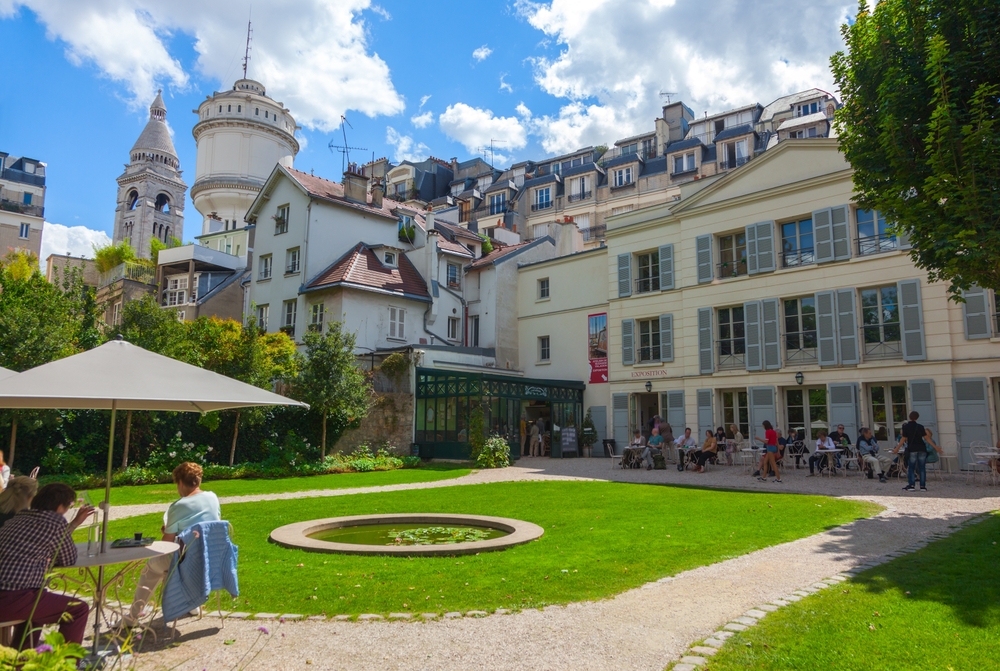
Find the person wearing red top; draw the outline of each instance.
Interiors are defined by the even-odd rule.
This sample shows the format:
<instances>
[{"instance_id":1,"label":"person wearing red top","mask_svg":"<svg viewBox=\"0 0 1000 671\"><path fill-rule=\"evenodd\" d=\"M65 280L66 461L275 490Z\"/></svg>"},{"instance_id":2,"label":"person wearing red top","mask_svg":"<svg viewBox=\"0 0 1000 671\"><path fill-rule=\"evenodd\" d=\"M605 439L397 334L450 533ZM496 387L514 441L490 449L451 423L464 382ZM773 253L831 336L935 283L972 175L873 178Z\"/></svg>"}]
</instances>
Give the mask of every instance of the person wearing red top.
<instances>
[{"instance_id":1,"label":"person wearing red top","mask_svg":"<svg viewBox=\"0 0 1000 671\"><path fill-rule=\"evenodd\" d=\"M755 435L755 440L759 441L765 444L765 452L760 470L761 474L768 474L768 464L775 474L775 482L781 483L780 474L777 463L778 455L778 436L770 421L764 419L762 426L765 431L765 435L764 440ZM766 481L766 477L757 477L761 481Z\"/></svg>"}]
</instances>

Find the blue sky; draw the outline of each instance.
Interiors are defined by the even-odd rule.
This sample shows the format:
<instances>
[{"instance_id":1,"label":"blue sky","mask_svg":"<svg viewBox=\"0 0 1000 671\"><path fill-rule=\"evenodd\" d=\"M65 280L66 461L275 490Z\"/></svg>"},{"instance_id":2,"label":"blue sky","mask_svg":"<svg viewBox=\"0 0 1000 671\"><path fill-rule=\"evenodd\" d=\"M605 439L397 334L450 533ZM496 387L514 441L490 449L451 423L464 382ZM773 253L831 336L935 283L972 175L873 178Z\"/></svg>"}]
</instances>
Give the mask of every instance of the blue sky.
<instances>
[{"instance_id":1,"label":"blue sky","mask_svg":"<svg viewBox=\"0 0 1000 671\"><path fill-rule=\"evenodd\" d=\"M427 156L470 158L491 138L507 141L497 145L498 164L555 154L649 130L661 104L660 90L674 91L699 114L761 101L813 86L832 90L828 56L841 47L839 28L856 5L844 0L820 0L792 11L778 0L666 0L464 1L276 0L254 8L254 45L249 74L263 82L271 96L287 105L303 128L304 148L295 159L295 167L338 180L342 157L326 148L332 138L341 143L339 120L342 113L350 119L349 143L394 160ZM162 86L177 150L189 184L194 176L193 110L211 91L229 87L239 75L249 3L237 0L175 0L169 4L145 0L107 0L98 4L71 0L0 0L0 43L5 53L18 55L14 85L0 101L0 149L47 162L47 230L43 252L88 253L99 232L112 233L117 178L147 118L150 98ZM185 208L186 238L200 233L201 217L188 201Z\"/></svg>"}]
</instances>

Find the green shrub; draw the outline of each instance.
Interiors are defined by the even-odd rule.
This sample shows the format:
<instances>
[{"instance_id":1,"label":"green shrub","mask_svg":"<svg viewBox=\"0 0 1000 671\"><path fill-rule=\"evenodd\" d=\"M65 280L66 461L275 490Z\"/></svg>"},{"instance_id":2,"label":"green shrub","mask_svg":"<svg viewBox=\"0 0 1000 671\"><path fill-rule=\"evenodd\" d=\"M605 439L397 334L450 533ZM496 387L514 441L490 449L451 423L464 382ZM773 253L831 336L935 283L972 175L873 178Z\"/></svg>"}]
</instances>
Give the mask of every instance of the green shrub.
<instances>
[{"instance_id":1,"label":"green shrub","mask_svg":"<svg viewBox=\"0 0 1000 671\"><path fill-rule=\"evenodd\" d=\"M59 443L53 448L42 458L41 464L45 471L76 474L81 473L85 470L85 459L74 450L67 450L63 444Z\"/></svg>"},{"instance_id":2,"label":"green shrub","mask_svg":"<svg viewBox=\"0 0 1000 671\"><path fill-rule=\"evenodd\" d=\"M208 455L213 451L212 447L203 445L197 446L192 442L185 442L182 437L182 432L178 430L165 446L154 449L145 461L145 466L150 469L171 471L180 464L186 462L191 462L202 465L206 463Z\"/></svg>"},{"instance_id":3,"label":"green shrub","mask_svg":"<svg viewBox=\"0 0 1000 671\"><path fill-rule=\"evenodd\" d=\"M487 439L481 450L475 460L476 467L481 468L502 468L510 466L510 448L505 439L498 435L494 434Z\"/></svg>"},{"instance_id":4,"label":"green shrub","mask_svg":"<svg viewBox=\"0 0 1000 671\"><path fill-rule=\"evenodd\" d=\"M481 404L477 403L470 414L468 440L470 447L470 456L473 461L476 461L485 443L486 437L485 414Z\"/></svg>"}]
</instances>

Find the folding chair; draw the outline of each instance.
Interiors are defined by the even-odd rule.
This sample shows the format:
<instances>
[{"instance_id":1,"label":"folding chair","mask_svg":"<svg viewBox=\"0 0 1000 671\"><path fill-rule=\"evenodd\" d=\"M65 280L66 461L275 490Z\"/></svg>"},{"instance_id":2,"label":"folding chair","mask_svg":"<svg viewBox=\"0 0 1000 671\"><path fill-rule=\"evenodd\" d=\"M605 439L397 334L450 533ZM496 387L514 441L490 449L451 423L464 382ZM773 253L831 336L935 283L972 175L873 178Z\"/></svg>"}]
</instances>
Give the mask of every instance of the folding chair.
<instances>
[{"instance_id":1,"label":"folding chair","mask_svg":"<svg viewBox=\"0 0 1000 671\"><path fill-rule=\"evenodd\" d=\"M605 452L611 461L611 469L614 469L616 461L620 469L624 469L623 461L623 455L619 455L615 453L615 440L605 440L604 443Z\"/></svg>"}]
</instances>

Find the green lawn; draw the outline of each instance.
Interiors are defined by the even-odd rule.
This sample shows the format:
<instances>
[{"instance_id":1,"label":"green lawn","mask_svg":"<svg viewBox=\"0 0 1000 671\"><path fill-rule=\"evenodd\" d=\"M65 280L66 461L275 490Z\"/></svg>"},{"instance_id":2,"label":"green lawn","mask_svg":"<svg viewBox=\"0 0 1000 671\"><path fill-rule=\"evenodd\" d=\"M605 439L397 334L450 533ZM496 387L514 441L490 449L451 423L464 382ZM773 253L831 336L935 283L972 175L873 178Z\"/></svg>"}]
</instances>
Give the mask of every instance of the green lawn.
<instances>
[{"instance_id":1,"label":"green lawn","mask_svg":"<svg viewBox=\"0 0 1000 671\"><path fill-rule=\"evenodd\" d=\"M339 489L434 481L459 477L470 473L470 469L460 464L446 463L429 463L413 469L402 469L361 473L346 473L267 479L246 479L211 481L204 482L201 488L214 492L220 496L237 496L328 489ZM114 506L173 502L178 498L176 487L171 483L131 486L117 486L112 489L111 502ZM103 488L89 491L94 502L103 500L104 492Z\"/></svg>"},{"instance_id":2,"label":"green lawn","mask_svg":"<svg viewBox=\"0 0 1000 671\"><path fill-rule=\"evenodd\" d=\"M927 669L952 671L1000 669L997 642L1000 638L1000 544L1000 517L995 514L987 520L964 529L913 554L907 555L865 572L840 587L818 593L767 616L758 625L731 638L706 668L714 671L755 669L794 670L836 669L840 671L881 671Z\"/></svg>"},{"instance_id":3,"label":"green lawn","mask_svg":"<svg viewBox=\"0 0 1000 671\"><path fill-rule=\"evenodd\" d=\"M385 493L224 505L222 514L234 525L239 554L241 596L235 604L223 598L224 608L256 612L351 614L405 611L432 612L534 607L607 597L659 578L811 534L877 512L873 504L811 496L753 493L602 482L522 482L459 486ZM312 553L279 547L267 541L270 530L289 523L324 517L389 512L444 512L493 515L523 519L545 527L545 536L529 544L476 556L411 558L367 557ZM112 535L119 538L140 530L154 535L161 524L161 515L148 515L112 523Z\"/></svg>"}]
</instances>

